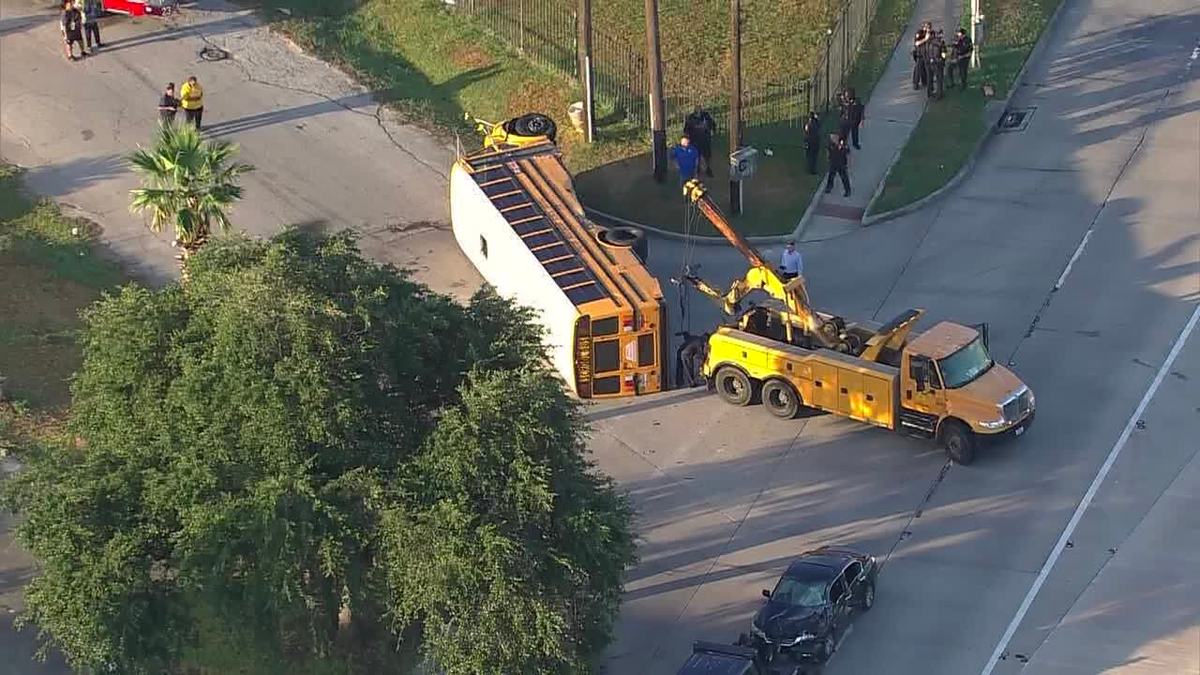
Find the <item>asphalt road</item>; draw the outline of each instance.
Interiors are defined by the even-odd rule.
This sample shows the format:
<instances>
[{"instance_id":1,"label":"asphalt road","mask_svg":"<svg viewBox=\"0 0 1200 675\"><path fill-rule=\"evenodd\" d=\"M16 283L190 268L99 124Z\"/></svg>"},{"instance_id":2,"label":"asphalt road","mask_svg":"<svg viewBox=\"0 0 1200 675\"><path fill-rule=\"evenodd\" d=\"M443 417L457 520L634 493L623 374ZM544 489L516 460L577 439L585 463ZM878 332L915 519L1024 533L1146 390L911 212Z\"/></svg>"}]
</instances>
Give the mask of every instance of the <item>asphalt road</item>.
<instances>
[{"instance_id":1,"label":"asphalt road","mask_svg":"<svg viewBox=\"0 0 1200 675\"><path fill-rule=\"evenodd\" d=\"M1194 2L1131 3L1098 0L1069 2L1040 62L1033 64L1013 106L1033 108L1026 129L994 138L976 171L952 196L918 213L852 235L802 247L813 298L843 314L885 320L912 306L926 307L930 318L989 324L994 356L1012 367L1038 393L1038 422L1022 440L984 455L973 467L950 466L924 445L825 416L781 424L759 409L735 410L700 394L675 394L663 401L637 401L592 414L600 430L594 446L599 464L631 487L644 512L644 563L633 573L619 642L611 653L612 672L669 675L683 662L694 638L729 641L745 630L761 596L796 552L828 542L858 546L886 560L875 610L858 622L826 674L974 675L983 671L1012 624L993 673L1089 673L1200 673L1200 587L1168 570L1195 569L1195 544L1147 515L1197 449L1200 335L1175 362L1112 466L1110 474L1023 615L1016 614L1200 299L1200 65L1195 64L1200 14ZM745 266L733 251L655 242L651 255L660 277L676 276L683 261L701 263L701 275L723 284ZM699 298L690 301L692 333L715 321L715 310ZM1127 574L1096 575L1110 561ZM1128 556L1120 566L1109 548Z\"/></svg>"},{"instance_id":2,"label":"asphalt road","mask_svg":"<svg viewBox=\"0 0 1200 675\"><path fill-rule=\"evenodd\" d=\"M1141 3L1070 1L1049 48L1030 72L1014 105L1036 107L1025 130L996 137L976 171L951 197L911 216L802 249L813 296L824 309L884 320L914 305L929 309L928 321L989 322L993 350L1038 392L1038 422L1024 439L984 455L971 467L950 466L928 446L825 416L778 423L760 409L733 409L699 391L684 391L594 408L594 460L629 488L642 510L643 562L630 574L627 600L609 673L671 675L696 638L730 641L746 628L761 596L794 553L826 542L859 546L886 560L875 611L858 622L826 674L976 675L1013 625L995 673L1032 673L1200 671L1194 579L1171 577L1170 557L1153 567L1170 597L1146 601L1117 572L1139 569L1138 545L1155 548L1163 508L1196 482L1171 483L1196 453L1200 369L1195 336L1180 352L1111 465L1111 472L1023 615L1017 615L1069 522L1154 380L1200 298L1200 71L1194 56L1200 34L1200 11L1192 0ZM463 293L475 284L444 227L446 148L409 128L378 121L375 106L335 72L287 49L238 17L193 14L192 28L163 30L149 19L105 28L111 50L79 65L61 61L55 27L14 0L1 0L0 155L30 167L33 187L95 215L121 259L163 279L172 271L169 249L126 212L126 190L134 184L117 159L150 133L158 87L195 69L211 102L205 121L243 145L245 158L259 166L236 222L261 235L289 223L322 223L359 228L374 255L420 266L417 273L437 289ZM725 283L745 265L733 250L653 241L650 265L677 299L667 280L688 260L713 281ZM695 297L675 323L698 332L716 321L717 310ZM0 561L9 606L26 569L10 546ZM1130 625L1119 640L1063 618L1109 616ZM231 49L232 61L198 63L203 39ZM0 653L17 664L25 647L0 630ZM1076 671L1051 668L1093 657Z\"/></svg>"}]
</instances>

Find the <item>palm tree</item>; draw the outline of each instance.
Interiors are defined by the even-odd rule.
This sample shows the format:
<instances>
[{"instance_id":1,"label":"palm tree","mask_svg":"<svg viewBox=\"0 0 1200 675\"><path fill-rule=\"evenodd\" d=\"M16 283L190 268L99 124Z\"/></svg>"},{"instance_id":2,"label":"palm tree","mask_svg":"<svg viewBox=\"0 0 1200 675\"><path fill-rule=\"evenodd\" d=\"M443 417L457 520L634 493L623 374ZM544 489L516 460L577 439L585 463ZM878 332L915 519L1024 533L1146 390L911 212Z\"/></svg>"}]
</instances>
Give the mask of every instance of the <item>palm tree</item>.
<instances>
[{"instance_id":1,"label":"palm tree","mask_svg":"<svg viewBox=\"0 0 1200 675\"><path fill-rule=\"evenodd\" d=\"M142 179L142 187L131 191L131 210L136 213L150 212L151 219L147 226L156 233L168 226L174 226L175 238L171 246L180 248L181 280L188 281L187 262L206 242L215 224L223 234L231 228L227 212L242 195L242 189L237 183L238 176L254 169L251 165L232 161L238 146L227 141L205 141L193 125L169 123L161 125L153 146L149 149L141 148L129 157L134 170Z\"/></svg>"}]
</instances>

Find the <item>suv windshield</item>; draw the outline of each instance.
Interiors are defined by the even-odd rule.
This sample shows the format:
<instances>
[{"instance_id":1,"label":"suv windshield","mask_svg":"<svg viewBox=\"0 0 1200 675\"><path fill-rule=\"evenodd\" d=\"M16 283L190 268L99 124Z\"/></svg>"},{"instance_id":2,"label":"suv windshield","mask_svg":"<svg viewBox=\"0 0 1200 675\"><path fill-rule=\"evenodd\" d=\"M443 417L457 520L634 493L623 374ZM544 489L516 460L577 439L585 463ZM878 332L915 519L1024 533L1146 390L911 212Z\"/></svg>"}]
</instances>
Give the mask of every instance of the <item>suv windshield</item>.
<instances>
[{"instance_id":1,"label":"suv windshield","mask_svg":"<svg viewBox=\"0 0 1200 675\"><path fill-rule=\"evenodd\" d=\"M959 388L973 381L992 367L994 362L979 337L970 343L946 358L937 361L946 388L951 389Z\"/></svg>"},{"instance_id":2,"label":"suv windshield","mask_svg":"<svg viewBox=\"0 0 1200 675\"><path fill-rule=\"evenodd\" d=\"M788 604L794 606L809 608L818 608L825 605L825 584L820 582L812 581L785 576L781 578L771 595L771 600Z\"/></svg>"}]
</instances>

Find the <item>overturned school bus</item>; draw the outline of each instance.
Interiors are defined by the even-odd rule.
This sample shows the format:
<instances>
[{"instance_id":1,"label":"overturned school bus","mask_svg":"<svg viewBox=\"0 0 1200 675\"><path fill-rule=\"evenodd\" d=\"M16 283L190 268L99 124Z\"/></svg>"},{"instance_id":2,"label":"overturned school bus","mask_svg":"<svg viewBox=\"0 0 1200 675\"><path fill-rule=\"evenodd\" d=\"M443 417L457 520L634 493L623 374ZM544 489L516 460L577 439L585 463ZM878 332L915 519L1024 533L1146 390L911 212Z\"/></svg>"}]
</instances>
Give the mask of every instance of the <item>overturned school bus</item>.
<instances>
[{"instance_id":1,"label":"overturned school bus","mask_svg":"<svg viewBox=\"0 0 1200 675\"><path fill-rule=\"evenodd\" d=\"M656 392L666 388L667 314L659 284L643 265L647 252L644 234L635 228L605 228L587 220L568 171L555 144L555 124L545 115L528 114L497 125L475 119L477 128L486 134L482 150L458 157L450 173L451 226L461 250L483 276L503 296L536 310L545 329L552 364L573 392L584 399L628 396Z\"/></svg>"},{"instance_id":2,"label":"overturned school bus","mask_svg":"<svg viewBox=\"0 0 1200 675\"><path fill-rule=\"evenodd\" d=\"M913 338L908 337L924 310L910 309L885 324L849 320L812 309L802 275L785 281L727 221L696 180L684 187L688 197L750 262L750 270L723 294L689 272L684 278L706 295L723 303L726 313L736 316L736 324L719 327L710 337L703 372L711 387L728 403L743 406L760 399L773 416L794 418L803 406L818 409L891 430L933 439L958 463L967 464L974 460L980 441L1022 435L1034 419L1034 394L1016 375L989 357L986 330L943 321ZM742 312L740 302L753 290L764 290L773 300Z\"/></svg>"}]
</instances>

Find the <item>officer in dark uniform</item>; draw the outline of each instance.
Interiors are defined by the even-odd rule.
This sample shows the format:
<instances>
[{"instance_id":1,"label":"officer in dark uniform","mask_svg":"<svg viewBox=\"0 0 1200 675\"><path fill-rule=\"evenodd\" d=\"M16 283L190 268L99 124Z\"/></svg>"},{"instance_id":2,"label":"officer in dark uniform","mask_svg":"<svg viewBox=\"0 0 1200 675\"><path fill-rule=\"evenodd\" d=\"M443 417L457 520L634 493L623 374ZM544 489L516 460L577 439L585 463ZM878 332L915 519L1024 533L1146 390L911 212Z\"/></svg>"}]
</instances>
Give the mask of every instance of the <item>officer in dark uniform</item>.
<instances>
[{"instance_id":1,"label":"officer in dark uniform","mask_svg":"<svg viewBox=\"0 0 1200 675\"><path fill-rule=\"evenodd\" d=\"M928 80L927 65L927 59L925 47L932 35L932 25L926 21L915 34L912 55L914 61L913 76L913 89L918 90L926 86Z\"/></svg>"},{"instance_id":2,"label":"officer in dark uniform","mask_svg":"<svg viewBox=\"0 0 1200 675\"><path fill-rule=\"evenodd\" d=\"M817 161L821 144L821 121L816 112L810 112L804 127L804 143L807 167L809 175L816 175Z\"/></svg>"},{"instance_id":3,"label":"officer in dark uniform","mask_svg":"<svg viewBox=\"0 0 1200 675\"><path fill-rule=\"evenodd\" d=\"M848 91L842 91L838 98L839 106L839 136L849 138L853 124L853 117L851 109L851 103L848 95Z\"/></svg>"},{"instance_id":4,"label":"officer in dark uniform","mask_svg":"<svg viewBox=\"0 0 1200 675\"><path fill-rule=\"evenodd\" d=\"M848 166L849 148L845 137L836 137L830 141L828 148L829 166L825 192L827 194L832 192L835 176L840 177L844 190L844 196L849 197L851 193L851 189L848 176Z\"/></svg>"},{"instance_id":5,"label":"officer in dark uniform","mask_svg":"<svg viewBox=\"0 0 1200 675\"><path fill-rule=\"evenodd\" d=\"M695 147L699 155L707 176L712 177L713 173L711 165L712 155L712 139L717 130L717 125L715 120L708 111L697 105L691 114L686 118L684 126L684 135L688 136ZM698 164L696 173L698 177L700 168Z\"/></svg>"},{"instance_id":6,"label":"officer in dark uniform","mask_svg":"<svg viewBox=\"0 0 1200 675\"><path fill-rule=\"evenodd\" d=\"M939 31L926 44L926 50L928 57L928 97L940 99L944 97L944 82L946 59L946 45Z\"/></svg>"},{"instance_id":7,"label":"officer in dark uniform","mask_svg":"<svg viewBox=\"0 0 1200 675\"><path fill-rule=\"evenodd\" d=\"M865 117L865 106L862 101L857 98L855 89L851 88L845 92L846 107L848 108L851 123L850 130L850 136L854 149L861 149L859 142L859 137L860 129Z\"/></svg>"},{"instance_id":8,"label":"officer in dark uniform","mask_svg":"<svg viewBox=\"0 0 1200 675\"><path fill-rule=\"evenodd\" d=\"M956 38L951 50L952 58L948 75L948 88L954 88L956 70L963 90L967 90L967 75L970 58L974 48L973 44L965 29L959 28L956 33Z\"/></svg>"}]
</instances>

